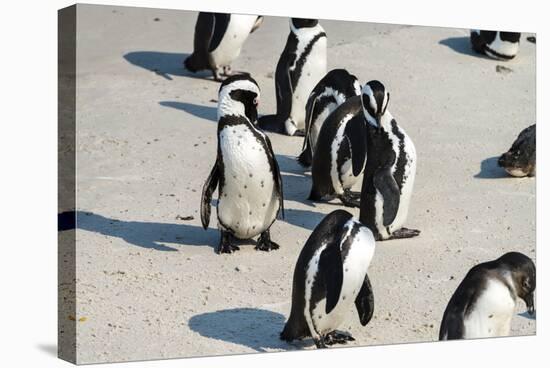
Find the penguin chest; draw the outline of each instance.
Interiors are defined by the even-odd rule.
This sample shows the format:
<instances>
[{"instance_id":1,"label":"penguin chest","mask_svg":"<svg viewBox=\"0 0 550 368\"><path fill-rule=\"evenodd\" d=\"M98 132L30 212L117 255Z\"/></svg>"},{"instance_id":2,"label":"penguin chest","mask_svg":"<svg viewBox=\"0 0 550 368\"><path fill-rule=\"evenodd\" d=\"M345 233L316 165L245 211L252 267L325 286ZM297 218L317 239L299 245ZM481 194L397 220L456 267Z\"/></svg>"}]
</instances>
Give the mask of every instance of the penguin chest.
<instances>
[{"instance_id":1,"label":"penguin chest","mask_svg":"<svg viewBox=\"0 0 550 368\"><path fill-rule=\"evenodd\" d=\"M221 152L223 163L223 184L219 187L218 216L220 227L230 231L239 238L248 239L258 235L270 227L277 214L279 206L279 199L276 193L271 165L264 141L253 133L250 127L243 125L234 125L223 128L219 134Z\"/></svg>"},{"instance_id":2,"label":"penguin chest","mask_svg":"<svg viewBox=\"0 0 550 368\"><path fill-rule=\"evenodd\" d=\"M344 190L352 188L360 176L353 176L352 164L351 147L349 140L344 134L347 124L354 116L352 113L345 116L340 125L331 144L331 164L330 173L332 185L336 194L340 195L344 193Z\"/></svg>"},{"instance_id":3,"label":"penguin chest","mask_svg":"<svg viewBox=\"0 0 550 368\"><path fill-rule=\"evenodd\" d=\"M327 48L326 37L319 37L310 48L307 41L299 40L298 50L297 51L295 64L289 68L296 83L292 95L292 99L291 118L295 126L299 129L304 129L305 125L305 107L311 92L317 83L323 78L326 73L327 63Z\"/></svg>"},{"instance_id":4,"label":"penguin chest","mask_svg":"<svg viewBox=\"0 0 550 368\"><path fill-rule=\"evenodd\" d=\"M494 280L489 280L485 289L474 303L471 312L465 317L464 324L464 338L476 338L506 336L509 334L511 321L516 304L510 293L510 290L502 282Z\"/></svg>"},{"instance_id":5,"label":"penguin chest","mask_svg":"<svg viewBox=\"0 0 550 368\"><path fill-rule=\"evenodd\" d=\"M248 15L231 15L231 19L220 43L216 49L210 52L210 56L211 62L215 68L223 66L230 65L239 55L242 47L255 23L257 17Z\"/></svg>"}]
</instances>

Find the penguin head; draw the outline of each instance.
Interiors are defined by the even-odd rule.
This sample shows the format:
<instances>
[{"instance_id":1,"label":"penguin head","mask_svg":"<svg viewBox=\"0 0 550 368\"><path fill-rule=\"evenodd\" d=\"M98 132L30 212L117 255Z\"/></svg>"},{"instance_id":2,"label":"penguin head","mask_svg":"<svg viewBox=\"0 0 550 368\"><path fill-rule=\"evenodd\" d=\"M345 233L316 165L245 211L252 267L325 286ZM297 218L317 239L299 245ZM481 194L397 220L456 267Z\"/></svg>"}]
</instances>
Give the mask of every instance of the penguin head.
<instances>
[{"instance_id":1,"label":"penguin head","mask_svg":"<svg viewBox=\"0 0 550 368\"><path fill-rule=\"evenodd\" d=\"M499 259L511 272L513 281L517 296L523 300L527 304L528 312L531 316L535 313L534 300L534 291L536 287L536 270L534 262L530 258L523 254L518 252L508 252Z\"/></svg>"},{"instance_id":2,"label":"penguin head","mask_svg":"<svg viewBox=\"0 0 550 368\"><path fill-rule=\"evenodd\" d=\"M386 113L389 100L389 94L382 83L376 80L372 80L365 84L362 89L362 105L365 118L370 125L376 128L381 128L381 118Z\"/></svg>"},{"instance_id":3,"label":"penguin head","mask_svg":"<svg viewBox=\"0 0 550 368\"><path fill-rule=\"evenodd\" d=\"M218 95L218 119L223 116L229 115L242 116L246 116L252 124L256 125L258 117L258 107L260 99L260 90L256 81L248 74L238 74L227 78L221 84Z\"/></svg>"},{"instance_id":4,"label":"penguin head","mask_svg":"<svg viewBox=\"0 0 550 368\"><path fill-rule=\"evenodd\" d=\"M296 29L306 28L310 28L314 27L319 23L317 19L313 19L295 18L291 18L290 22L291 24L291 28Z\"/></svg>"}]
</instances>

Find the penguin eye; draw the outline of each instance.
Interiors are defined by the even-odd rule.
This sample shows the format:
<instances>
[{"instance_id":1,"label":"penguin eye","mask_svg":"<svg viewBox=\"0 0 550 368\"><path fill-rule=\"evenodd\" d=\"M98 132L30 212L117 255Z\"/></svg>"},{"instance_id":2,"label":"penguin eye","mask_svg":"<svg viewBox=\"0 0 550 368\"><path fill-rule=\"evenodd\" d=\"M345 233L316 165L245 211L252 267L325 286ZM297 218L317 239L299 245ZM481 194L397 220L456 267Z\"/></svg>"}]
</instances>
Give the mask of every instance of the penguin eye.
<instances>
[{"instance_id":1,"label":"penguin eye","mask_svg":"<svg viewBox=\"0 0 550 368\"><path fill-rule=\"evenodd\" d=\"M254 98L253 103L256 107L257 106L259 105L259 97L255 97L257 98Z\"/></svg>"},{"instance_id":2,"label":"penguin eye","mask_svg":"<svg viewBox=\"0 0 550 368\"><path fill-rule=\"evenodd\" d=\"M530 287L530 283L528 279L526 279L525 281L524 279L523 286L525 289L529 289Z\"/></svg>"}]
</instances>

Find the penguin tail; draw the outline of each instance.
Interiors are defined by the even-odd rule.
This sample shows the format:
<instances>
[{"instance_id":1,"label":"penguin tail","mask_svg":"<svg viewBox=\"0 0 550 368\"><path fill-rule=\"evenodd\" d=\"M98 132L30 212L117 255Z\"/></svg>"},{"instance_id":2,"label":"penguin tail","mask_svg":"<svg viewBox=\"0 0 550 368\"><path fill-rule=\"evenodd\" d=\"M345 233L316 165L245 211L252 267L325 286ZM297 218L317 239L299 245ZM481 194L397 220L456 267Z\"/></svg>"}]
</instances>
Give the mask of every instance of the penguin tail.
<instances>
[{"instance_id":1,"label":"penguin tail","mask_svg":"<svg viewBox=\"0 0 550 368\"><path fill-rule=\"evenodd\" d=\"M304 318L294 318L292 312L283 330L279 335L280 339L287 342L291 342L294 340L301 339L310 335Z\"/></svg>"},{"instance_id":2,"label":"penguin tail","mask_svg":"<svg viewBox=\"0 0 550 368\"><path fill-rule=\"evenodd\" d=\"M306 147L301 153L298 157L297 160L303 167L310 167L312 162L312 157L311 150L308 148L310 147Z\"/></svg>"},{"instance_id":3,"label":"penguin tail","mask_svg":"<svg viewBox=\"0 0 550 368\"><path fill-rule=\"evenodd\" d=\"M283 126L277 118L277 115L265 115L258 118L258 126L263 130L282 134L283 132Z\"/></svg>"}]
</instances>

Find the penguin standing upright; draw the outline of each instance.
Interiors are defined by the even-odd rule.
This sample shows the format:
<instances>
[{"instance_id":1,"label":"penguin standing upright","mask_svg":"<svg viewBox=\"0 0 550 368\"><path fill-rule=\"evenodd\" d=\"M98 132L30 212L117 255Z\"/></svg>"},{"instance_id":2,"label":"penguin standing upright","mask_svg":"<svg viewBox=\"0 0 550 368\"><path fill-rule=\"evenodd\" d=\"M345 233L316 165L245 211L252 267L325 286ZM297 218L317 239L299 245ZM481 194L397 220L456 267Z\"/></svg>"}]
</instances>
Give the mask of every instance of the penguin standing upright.
<instances>
[{"instance_id":1,"label":"penguin standing upright","mask_svg":"<svg viewBox=\"0 0 550 368\"><path fill-rule=\"evenodd\" d=\"M258 28L264 18L261 16L232 14L200 12L198 16L195 28L194 41L194 52L184 60L184 64L187 69L192 72L196 72L207 69L211 70L216 81L221 81L221 75L228 76L232 73L230 64L239 56L241 49L249 34Z\"/></svg>"},{"instance_id":2,"label":"penguin standing upright","mask_svg":"<svg viewBox=\"0 0 550 368\"><path fill-rule=\"evenodd\" d=\"M268 115L260 117L259 122L261 129L294 135L298 132L304 132L305 126L305 109L308 98L311 92L320 79L325 75L327 67L327 39L324 31L317 19L308 19L290 18L290 32L284 49L277 64L275 78L277 110L275 115Z\"/></svg>"},{"instance_id":3,"label":"penguin standing upright","mask_svg":"<svg viewBox=\"0 0 550 368\"><path fill-rule=\"evenodd\" d=\"M329 115L333 111L350 97L361 95L361 87L356 77L344 69L333 69L325 75L314 88L309 97L306 106L305 134L302 153L299 155L298 160L303 166L308 167L311 165L312 158L320 130L324 122Z\"/></svg>"},{"instance_id":4,"label":"penguin standing upright","mask_svg":"<svg viewBox=\"0 0 550 368\"><path fill-rule=\"evenodd\" d=\"M495 260L476 265L469 271L452 296L445 310L440 328L439 339L445 340L507 336L510 331L510 326L518 297L526 303L529 315L535 314L534 301L534 291L536 287L536 272L535 265L530 258L520 252L509 252Z\"/></svg>"},{"instance_id":5,"label":"penguin standing upright","mask_svg":"<svg viewBox=\"0 0 550 368\"><path fill-rule=\"evenodd\" d=\"M473 50L481 54L484 54L492 58L503 60L509 60L514 58L518 52L521 33L478 30L472 30L470 36L471 44Z\"/></svg>"},{"instance_id":6,"label":"penguin standing upright","mask_svg":"<svg viewBox=\"0 0 550 368\"><path fill-rule=\"evenodd\" d=\"M279 245L271 241L269 229L281 210L284 217L283 199L283 190L280 172L268 137L252 124L256 119L260 93L259 88L255 80L248 75L236 75L228 78L221 84L218 100L218 144L216 161L212 170L203 187L201 205L201 219L204 229L208 228L210 217L210 205L212 194L218 187L218 204L217 209L218 223L221 233L218 253L229 253L240 248L233 243L234 238L247 239L260 235L256 249L267 251L279 248Z\"/></svg>"},{"instance_id":7,"label":"penguin standing upright","mask_svg":"<svg viewBox=\"0 0 550 368\"><path fill-rule=\"evenodd\" d=\"M354 339L350 335L335 331L345 320L354 302L359 315L360 322L364 327L372 317L374 309L373 293L367 271L374 254L375 246L374 237L369 229L354 219L348 211L336 210L326 216L313 231L299 255L293 276L292 303L290 315L280 335L281 339L289 342L293 340L311 336L319 349L337 343L345 343Z\"/></svg>"},{"instance_id":8,"label":"penguin standing upright","mask_svg":"<svg viewBox=\"0 0 550 368\"><path fill-rule=\"evenodd\" d=\"M365 166L361 193L360 208L360 221L372 230L377 240L383 240L395 238L407 238L419 235L420 231L402 227L407 217L416 171L416 152L413 142L388 111L389 94L381 82L374 80L369 82L363 87L361 99L364 116L368 127L367 140L367 161Z\"/></svg>"},{"instance_id":9,"label":"penguin standing upright","mask_svg":"<svg viewBox=\"0 0 550 368\"><path fill-rule=\"evenodd\" d=\"M309 199L314 201L329 200L337 196L344 205L351 207L359 207L360 193L352 192L351 189L363 172L367 150L367 129L362 110L361 96L355 96L348 99L333 111L324 122L319 133L313 157L311 170L312 186Z\"/></svg>"}]
</instances>

